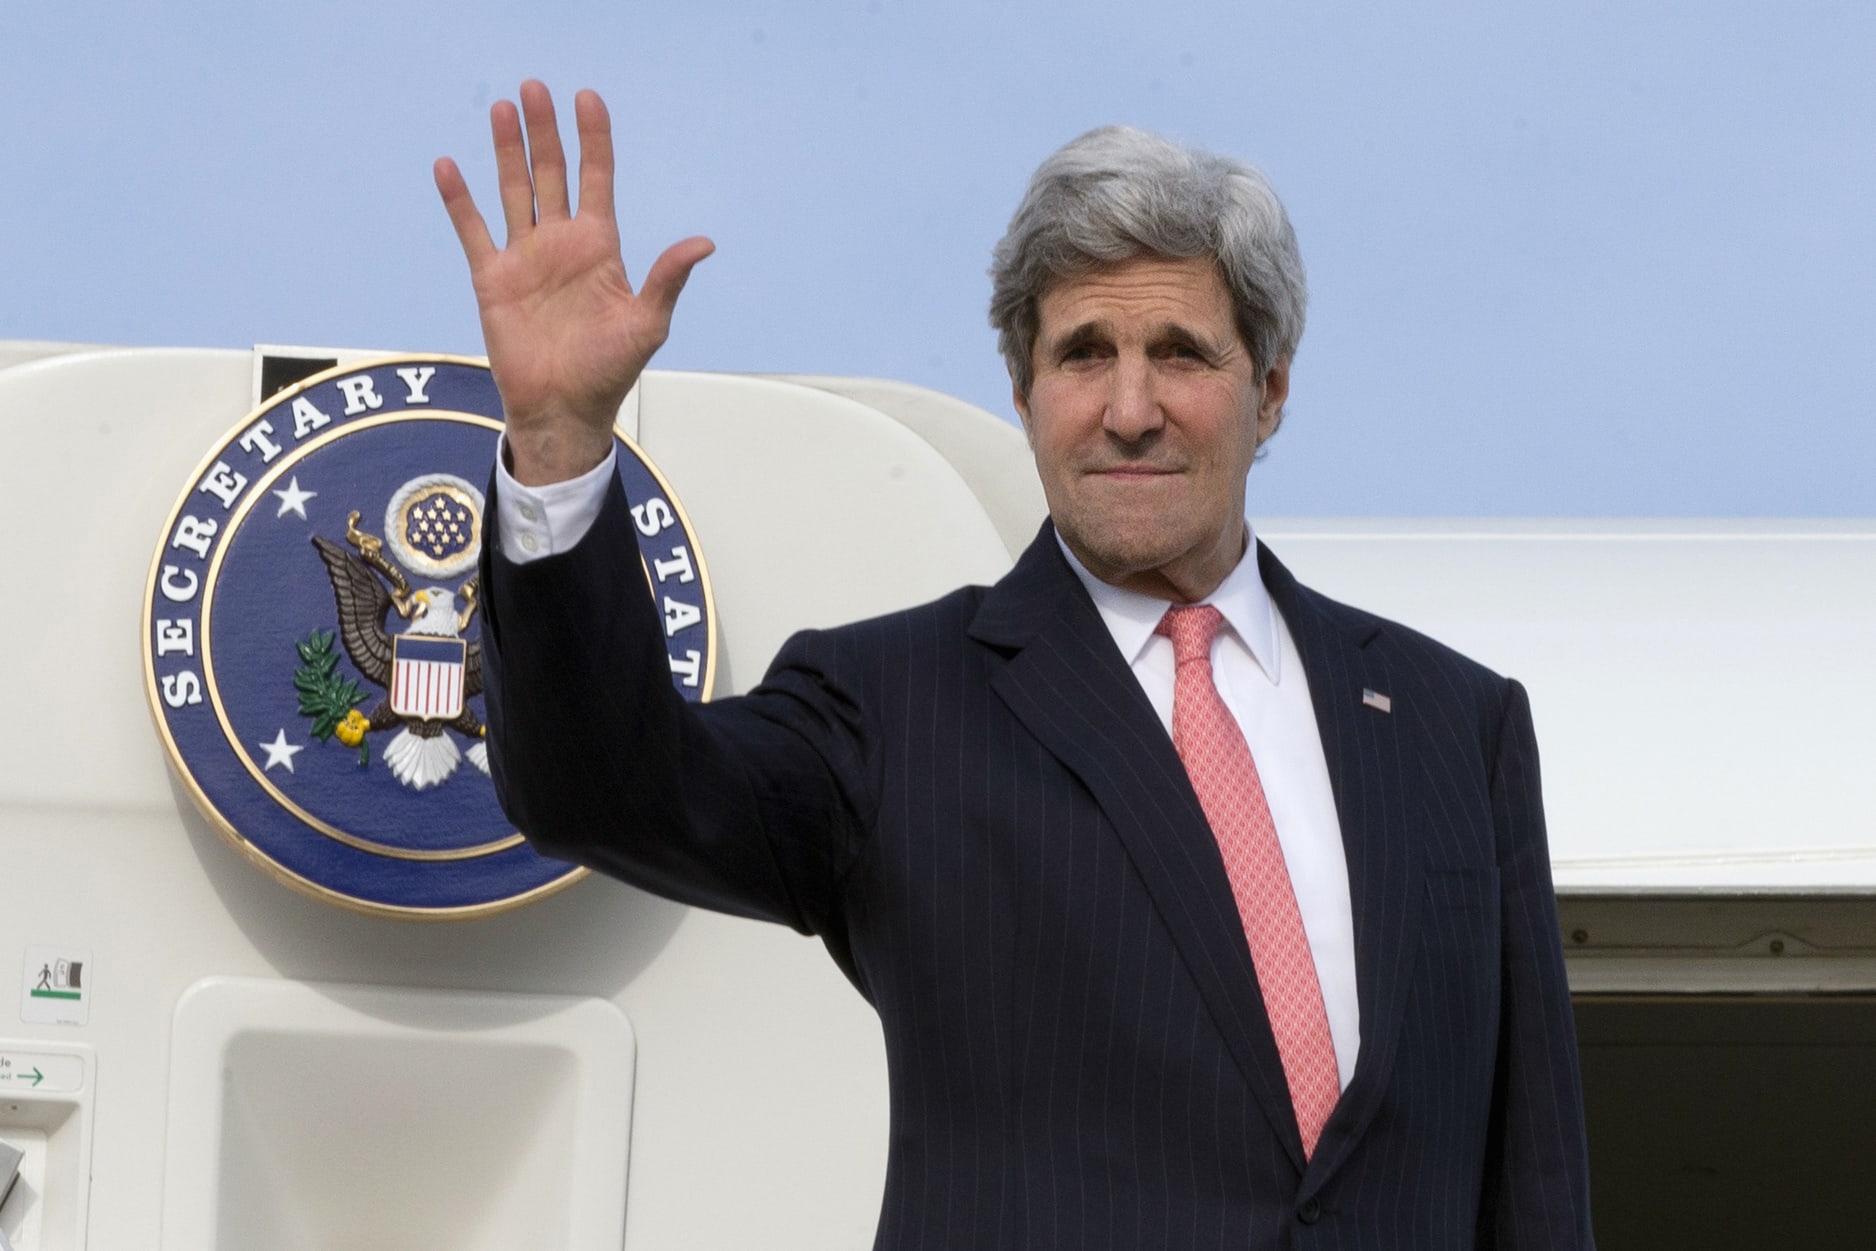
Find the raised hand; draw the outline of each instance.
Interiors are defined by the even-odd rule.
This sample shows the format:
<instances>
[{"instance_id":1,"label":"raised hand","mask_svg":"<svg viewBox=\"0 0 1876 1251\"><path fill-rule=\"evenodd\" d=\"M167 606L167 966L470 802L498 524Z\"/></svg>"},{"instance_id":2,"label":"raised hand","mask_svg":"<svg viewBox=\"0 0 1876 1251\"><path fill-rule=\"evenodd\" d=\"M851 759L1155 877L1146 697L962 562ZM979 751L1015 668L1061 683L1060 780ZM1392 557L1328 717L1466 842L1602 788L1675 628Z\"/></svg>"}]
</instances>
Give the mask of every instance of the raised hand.
<instances>
[{"instance_id":1,"label":"raised hand","mask_svg":"<svg viewBox=\"0 0 1876 1251\"><path fill-rule=\"evenodd\" d=\"M524 485L542 485L579 475L605 458L618 406L667 335L676 301L693 267L715 249L708 238L690 237L664 250L635 293L623 265L613 203L614 166L609 115L597 92L581 91L574 102L580 148L578 213L571 212L566 164L552 101L544 84L530 79L520 89L521 109L503 99L490 112L507 240L498 250L456 164L446 156L435 164L436 183L470 266L488 357L504 404L513 475Z\"/></svg>"}]
</instances>

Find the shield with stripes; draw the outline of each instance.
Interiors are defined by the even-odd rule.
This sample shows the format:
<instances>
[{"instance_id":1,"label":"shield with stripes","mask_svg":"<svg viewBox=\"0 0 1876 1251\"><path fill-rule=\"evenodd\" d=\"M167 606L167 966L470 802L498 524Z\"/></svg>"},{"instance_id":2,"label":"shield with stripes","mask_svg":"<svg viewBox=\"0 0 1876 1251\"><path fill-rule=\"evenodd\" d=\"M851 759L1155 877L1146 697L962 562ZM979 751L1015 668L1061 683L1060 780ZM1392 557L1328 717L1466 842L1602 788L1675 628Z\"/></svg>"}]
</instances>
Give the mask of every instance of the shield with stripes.
<instances>
[{"instance_id":1,"label":"shield with stripes","mask_svg":"<svg viewBox=\"0 0 1876 1251\"><path fill-rule=\"evenodd\" d=\"M391 704L394 711L403 716L434 720L453 720L463 712L466 644L462 639L417 635L399 635L394 640L394 659Z\"/></svg>"}]
</instances>

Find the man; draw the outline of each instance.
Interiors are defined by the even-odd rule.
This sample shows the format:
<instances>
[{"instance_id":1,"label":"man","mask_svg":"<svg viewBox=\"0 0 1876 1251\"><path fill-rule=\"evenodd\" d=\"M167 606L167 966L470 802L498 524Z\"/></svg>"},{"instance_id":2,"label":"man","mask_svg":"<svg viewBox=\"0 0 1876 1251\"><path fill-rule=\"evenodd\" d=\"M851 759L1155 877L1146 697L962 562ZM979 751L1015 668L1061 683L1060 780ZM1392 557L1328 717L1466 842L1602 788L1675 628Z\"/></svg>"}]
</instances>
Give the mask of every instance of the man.
<instances>
[{"instance_id":1,"label":"man","mask_svg":"<svg viewBox=\"0 0 1876 1251\"><path fill-rule=\"evenodd\" d=\"M678 292L710 243L691 238L664 252L635 295L622 268L612 210L610 124L596 94L575 101L582 148L579 214L570 214L564 160L546 88L530 84L492 116L508 245L496 249L453 163L438 162L437 181L468 258L508 423L483 576L492 765L506 811L539 847L673 897L814 932L881 1016L891 1076L892 1141L878 1247L1577 1247L1590 1245L1580 1098L1527 704L1520 688L1417 634L1310 593L1253 541L1243 514L1246 472L1280 419L1303 315L1302 267L1282 208L1256 171L1130 130L1095 131L1045 162L996 253L992 310L1052 517L1009 576L908 612L790 640L756 692L698 708L676 698L610 456L613 413L667 332Z\"/></svg>"}]
</instances>

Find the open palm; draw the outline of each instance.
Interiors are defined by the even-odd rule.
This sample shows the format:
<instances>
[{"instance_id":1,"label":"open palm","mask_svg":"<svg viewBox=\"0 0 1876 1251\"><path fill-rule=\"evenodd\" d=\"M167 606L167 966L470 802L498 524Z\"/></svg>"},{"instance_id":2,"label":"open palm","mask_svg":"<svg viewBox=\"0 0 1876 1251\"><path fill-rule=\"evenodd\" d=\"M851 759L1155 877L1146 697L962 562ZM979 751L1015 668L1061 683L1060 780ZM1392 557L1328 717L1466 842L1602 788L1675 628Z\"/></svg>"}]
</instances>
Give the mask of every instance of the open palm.
<instances>
[{"instance_id":1,"label":"open palm","mask_svg":"<svg viewBox=\"0 0 1876 1251\"><path fill-rule=\"evenodd\" d=\"M578 214L571 211L566 164L551 98L544 84L531 80L521 86L521 110L504 100L493 107L491 118L507 241L497 249L456 164L446 157L436 162L435 179L470 266L486 348L506 413L512 470L523 484L536 485L575 476L604 458L617 407L668 334L675 303L693 266L713 251L711 241L697 236L672 245L656 261L636 292L623 265L613 203L614 169L609 116L598 94L580 91L575 106L581 153Z\"/></svg>"}]
</instances>

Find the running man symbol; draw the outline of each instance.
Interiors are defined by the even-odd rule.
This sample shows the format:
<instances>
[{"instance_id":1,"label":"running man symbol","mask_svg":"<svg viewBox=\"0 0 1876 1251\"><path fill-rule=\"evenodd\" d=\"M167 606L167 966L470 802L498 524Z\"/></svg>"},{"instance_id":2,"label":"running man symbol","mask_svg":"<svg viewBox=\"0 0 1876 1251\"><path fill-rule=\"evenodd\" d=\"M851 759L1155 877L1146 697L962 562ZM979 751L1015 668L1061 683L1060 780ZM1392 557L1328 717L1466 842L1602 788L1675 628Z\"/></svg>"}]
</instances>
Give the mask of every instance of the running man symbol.
<instances>
[{"instance_id":1,"label":"running man symbol","mask_svg":"<svg viewBox=\"0 0 1876 1251\"><path fill-rule=\"evenodd\" d=\"M37 986L34 989L49 989L51 972L50 965L48 964L42 967Z\"/></svg>"}]
</instances>

